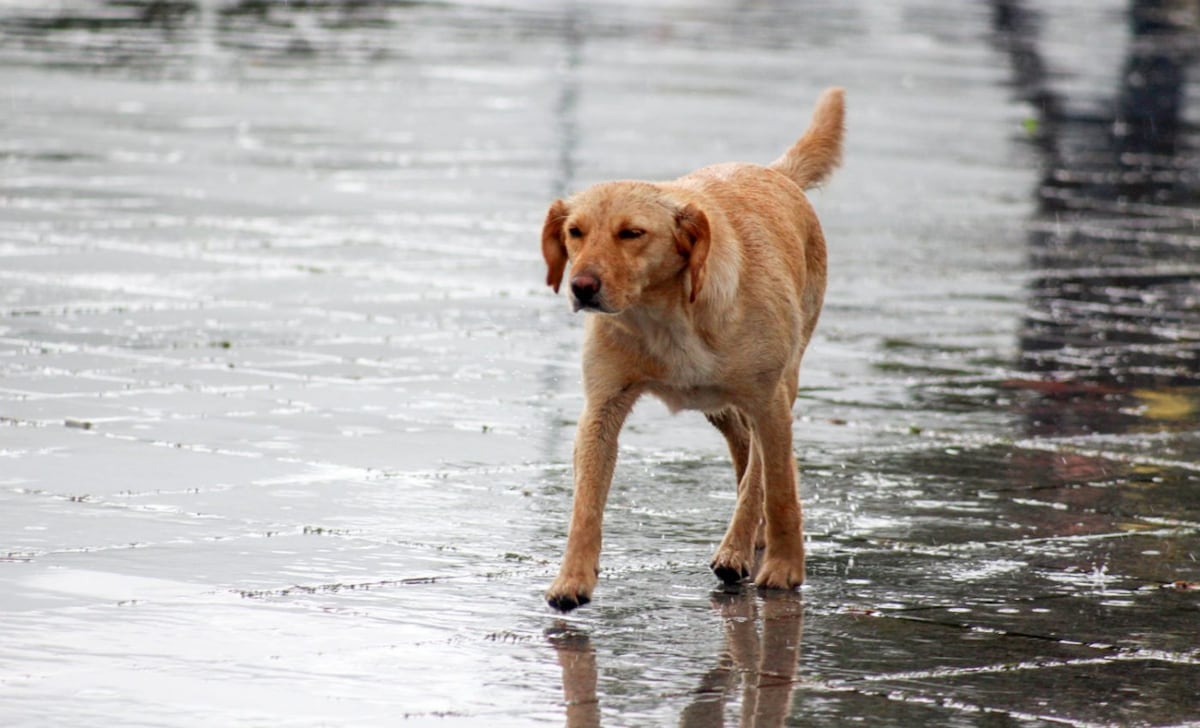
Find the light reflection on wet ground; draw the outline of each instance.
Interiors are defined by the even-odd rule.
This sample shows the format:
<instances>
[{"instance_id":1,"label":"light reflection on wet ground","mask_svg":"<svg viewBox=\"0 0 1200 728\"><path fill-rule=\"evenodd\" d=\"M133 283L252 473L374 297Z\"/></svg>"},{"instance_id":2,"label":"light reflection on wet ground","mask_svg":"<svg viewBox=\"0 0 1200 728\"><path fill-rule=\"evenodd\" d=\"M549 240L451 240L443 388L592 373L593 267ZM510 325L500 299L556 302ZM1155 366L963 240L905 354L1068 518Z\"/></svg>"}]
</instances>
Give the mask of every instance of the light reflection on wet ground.
<instances>
[{"instance_id":1,"label":"light reflection on wet ground","mask_svg":"<svg viewBox=\"0 0 1200 728\"><path fill-rule=\"evenodd\" d=\"M812 2L543 5L539 3L6 2L0 5L0 385L0 715L5 725L395 724L820 725L1173 725L1197 720L1198 505L1196 66L1198 9L1194 2ZM570 492L569 445L578 408L578 320L544 290L535 234L549 198L604 178L672 176L709 161L771 159L803 126L816 91L833 83L850 89L848 165L815 200L832 246L827 311L803 372L796 428L810 533L809 584L796 596L721 591L705 566L734 500L723 443L698 416L671 417L648 401L628 424L608 518L603 574L595 603L564 619L540 600L561 549Z\"/></svg>"}]
</instances>

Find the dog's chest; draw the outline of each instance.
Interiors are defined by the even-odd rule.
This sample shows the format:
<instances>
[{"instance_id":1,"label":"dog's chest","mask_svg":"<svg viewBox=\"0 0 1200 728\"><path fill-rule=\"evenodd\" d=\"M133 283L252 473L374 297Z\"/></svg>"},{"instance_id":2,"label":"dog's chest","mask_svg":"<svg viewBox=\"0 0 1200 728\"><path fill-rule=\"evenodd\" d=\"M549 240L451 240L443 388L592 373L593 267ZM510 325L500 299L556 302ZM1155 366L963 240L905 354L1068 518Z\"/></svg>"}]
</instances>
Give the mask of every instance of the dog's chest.
<instances>
[{"instance_id":1,"label":"dog's chest","mask_svg":"<svg viewBox=\"0 0 1200 728\"><path fill-rule=\"evenodd\" d=\"M728 403L722 380L719 356L695 332L686 327L648 326L641 330L637 342L642 354L651 365L652 375L647 383L647 391L660 399L673 411L688 409L714 411L724 408Z\"/></svg>"},{"instance_id":2,"label":"dog's chest","mask_svg":"<svg viewBox=\"0 0 1200 728\"><path fill-rule=\"evenodd\" d=\"M701 386L681 387L668 385L660 382L653 382L647 386L647 391L662 401L672 413L682 410L697 410L705 412L716 412L722 410L730 404L728 393L722 388L715 386Z\"/></svg>"}]
</instances>

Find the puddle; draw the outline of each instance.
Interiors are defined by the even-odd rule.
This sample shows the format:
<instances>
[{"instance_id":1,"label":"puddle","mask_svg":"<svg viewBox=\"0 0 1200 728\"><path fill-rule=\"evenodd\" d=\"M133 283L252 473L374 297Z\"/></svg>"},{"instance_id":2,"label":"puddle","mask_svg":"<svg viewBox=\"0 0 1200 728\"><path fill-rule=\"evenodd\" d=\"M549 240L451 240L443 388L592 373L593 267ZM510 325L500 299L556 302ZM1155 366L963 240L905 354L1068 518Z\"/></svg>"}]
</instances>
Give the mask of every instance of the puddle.
<instances>
[{"instance_id":1,"label":"puddle","mask_svg":"<svg viewBox=\"0 0 1200 728\"><path fill-rule=\"evenodd\" d=\"M1200 12L1186 2L872 2L759 3L470 3L9 0L0 6L0 81L9 100L0 124L0 504L0 714L10 726L277 724L612 725L1176 725L1195 720L1199 575L1200 251L1195 90ZM734 503L725 443L702 418L643 402L629 419L606 520L603 572L593 603L564 618L541 600L561 555L570 503L570 450L578 409L580 320L546 290L536 235L549 199L605 178L669 178L706 162L772 159L801 130L818 90L834 83L849 88L847 165L813 198L830 242L831 277L825 314L803 373L795 428L809 539L809 581L794 595L720 589L706 566Z\"/></svg>"}]
</instances>

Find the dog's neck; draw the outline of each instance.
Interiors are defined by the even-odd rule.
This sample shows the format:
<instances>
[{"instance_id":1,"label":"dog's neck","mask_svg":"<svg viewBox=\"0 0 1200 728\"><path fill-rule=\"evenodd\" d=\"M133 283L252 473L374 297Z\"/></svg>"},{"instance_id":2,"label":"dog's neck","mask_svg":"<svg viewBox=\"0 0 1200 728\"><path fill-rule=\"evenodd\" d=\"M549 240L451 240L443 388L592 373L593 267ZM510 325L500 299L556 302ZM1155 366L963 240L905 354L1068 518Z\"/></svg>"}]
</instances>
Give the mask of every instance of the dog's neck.
<instances>
[{"instance_id":1,"label":"dog's neck","mask_svg":"<svg viewBox=\"0 0 1200 728\"><path fill-rule=\"evenodd\" d=\"M650 379L662 379L692 386L702 386L710 381L719 367L716 343L723 331L728 331L730 320L740 309L733 300L736 295L740 262L737 249L733 246L714 244L708 261L710 266L706 281L695 302L690 302L686 267L681 273L686 285L663 286L661 291L648 291L636 305L612 316L599 315L592 318L591 324L603 330L609 340L627 351L638 354L644 368L642 374Z\"/></svg>"}]
</instances>

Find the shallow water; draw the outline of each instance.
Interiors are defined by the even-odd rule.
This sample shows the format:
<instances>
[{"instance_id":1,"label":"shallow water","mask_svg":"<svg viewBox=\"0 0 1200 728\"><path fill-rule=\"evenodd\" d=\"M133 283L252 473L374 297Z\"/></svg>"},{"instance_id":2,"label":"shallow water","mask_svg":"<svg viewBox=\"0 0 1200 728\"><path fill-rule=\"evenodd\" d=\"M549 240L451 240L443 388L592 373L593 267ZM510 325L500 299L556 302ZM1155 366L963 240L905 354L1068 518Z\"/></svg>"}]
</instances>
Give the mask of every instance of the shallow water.
<instances>
[{"instance_id":1,"label":"shallow water","mask_svg":"<svg viewBox=\"0 0 1200 728\"><path fill-rule=\"evenodd\" d=\"M0 607L0 718L5 725L648 725L1172 725L1200 721L1198 646L1200 258L1195 5L1111 2L876 2L444 3L2 1L0 13ZM579 319L545 288L536 233L552 197L610 177L668 178L710 161L772 159L800 132L820 88L846 85L850 107L846 166L813 198L831 245L827 308L803 370L795 431L809 534L809 583L795 595L721 590L706 566L735 498L723 441L702 419L644 402L628 423L606 522L605 568L593 604L562 617L541 601L562 549L570 500L570 444L579 407Z\"/></svg>"}]
</instances>

